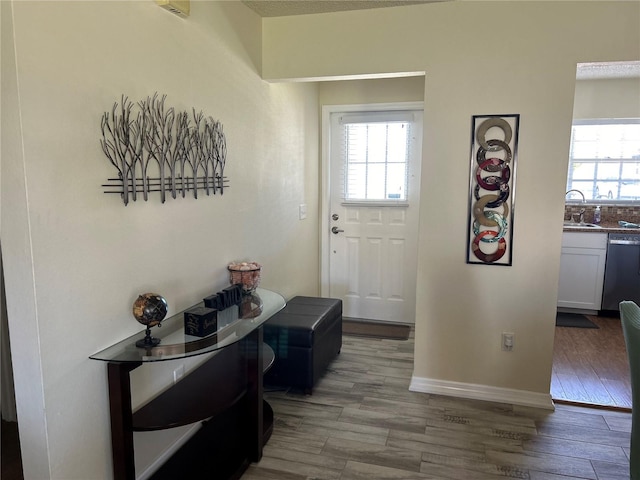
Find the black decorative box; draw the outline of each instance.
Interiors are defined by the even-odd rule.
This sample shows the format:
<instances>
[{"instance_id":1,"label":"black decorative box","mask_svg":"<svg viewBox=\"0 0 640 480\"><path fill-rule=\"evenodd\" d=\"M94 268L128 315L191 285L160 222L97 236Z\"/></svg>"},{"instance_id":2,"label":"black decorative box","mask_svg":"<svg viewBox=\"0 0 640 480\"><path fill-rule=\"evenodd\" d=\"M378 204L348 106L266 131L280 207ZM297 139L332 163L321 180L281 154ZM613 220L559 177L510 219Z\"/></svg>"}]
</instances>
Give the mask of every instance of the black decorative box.
<instances>
[{"instance_id":1,"label":"black decorative box","mask_svg":"<svg viewBox=\"0 0 640 480\"><path fill-rule=\"evenodd\" d=\"M194 307L184 312L184 326L185 334L201 337L207 336L213 333L217 330L217 310L205 307Z\"/></svg>"},{"instance_id":2,"label":"black decorative box","mask_svg":"<svg viewBox=\"0 0 640 480\"><path fill-rule=\"evenodd\" d=\"M214 309L221 311L234 305L240 304L242 297L242 285L238 284L226 288L214 295L209 296L203 299L205 307Z\"/></svg>"}]
</instances>

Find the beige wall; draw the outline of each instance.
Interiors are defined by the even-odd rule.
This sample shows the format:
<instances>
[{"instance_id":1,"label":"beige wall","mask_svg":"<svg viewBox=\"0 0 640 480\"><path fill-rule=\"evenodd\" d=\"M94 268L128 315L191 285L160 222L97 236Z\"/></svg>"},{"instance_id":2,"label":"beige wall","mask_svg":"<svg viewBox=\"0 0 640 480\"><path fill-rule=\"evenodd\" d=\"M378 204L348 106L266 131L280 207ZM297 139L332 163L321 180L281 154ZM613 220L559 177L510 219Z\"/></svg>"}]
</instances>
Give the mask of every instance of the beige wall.
<instances>
[{"instance_id":1,"label":"beige wall","mask_svg":"<svg viewBox=\"0 0 640 480\"><path fill-rule=\"evenodd\" d=\"M574 113L574 119L613 118L640 118L640 77L636 78L579 80L576 83Z\"/></svg>"},{"instance_id":2,"label":"beige wall","mask_svg":"<svg viewBox=\"0 0 640 480\"><path fill-rule=\"evenodd\" d=\"M16 391L25 473L27 479L100 479L111 478L110 441L105 365L87 357L141 329L130 313L136 294L152 290L166 296L173 314L227 285L226 263L238 259L252 259L264 264L263 285L287 296L318 293L318 123L317 86L312 84L269 84L259 78L261 20L239 2L191 2L191 17L183 20L147 0L123 2L2 2L2 250L6 281L6 295L16 377ZM158 195L124 206L118 195L105 195L100 185L116 174L99 147L101 115L125 94L135 102L155 92L168 95L166 105L189 110L193 107L223 122L228 145L227 170L231 187L221 196L169 200L161 205ZM133 401L140 404L157 385L170 382L172 367L160 365L137 377ZM298 220L298 204L307 203L308 219Z\"/></svg>"},{"instance_id":3,"label":"beige wall","mask_svg":"<svg viewBox=\"0 0 640 480\"><path fill-rule=\"evenodd\" d=\"M225 263L236 258L251 258L264 263L263 285L286 295L318 293L318 87L311 84L268 84L259 78L281 79L427 71L424 88L425 116L415 367L416 377L548 393L567 151L577 62L640 59L636 2L452 2L404 8L261 20L238 2L192 2L192 15L184 21L147 1L113 2L1 2L2 6L2 249L21 435L25 457L25 478L100 479L111 476L105 368L87 356L140 329L129 313L131 304L140 291L155 290L165 295L175 313L226 282ZM114 172L98 147L100 116L124 93L135 101L156 91L168 94L168 104L181 109L199 108L223 122L229 147L227 172L232 186L223 197L171 200L162 206L156 197L124 207L117 197L104 195L100 186ZM471 114L521 113L513 268L465 265L469 130ZM503 330L517 333L514 353L501 353L498 338ZM307 203L308 219L298 221L298 204ZM157 373L168 382L172 375L167 367ZM147 392L138 388L135 401L142 402ZM141 383L154 383L155 377L144 374Z\"/></svg>"},{"instance_id":4,"label":"beige wall","mask_svg":"<svg viewBox=\"0 0 640 480\"><path fill-rule=\"evenodd\" d=\"M639 6L638 2L446 2L409 7L311 16L266 19L263 24L263 77L269 79L313 78L426 71L424 101L425 109L418 276L415 362L414 379L430 388L438 383L446 388L489 389L493 393L513 393L520 398L535 397L542 403L549 395L564 195L577 62L640 59ZM466 265L470 124L472 114L521 114L513 237L513 267ZM515 332L514 352L500 351L501 332Z\"/></svg>"},{"instance_id":5,"label":"beige wall","mask_svg":"<svg viewBox=\"0 0 640 480\"><path fill-rule=\"evenodd\" d=\"M425 76L421 75L413 77L393 78L359 80L327 81L319 83L319 103L321 107L327 105L356 105L372 103L410 102L423 101L424 95Z\"/></svg>"}]
</instances>

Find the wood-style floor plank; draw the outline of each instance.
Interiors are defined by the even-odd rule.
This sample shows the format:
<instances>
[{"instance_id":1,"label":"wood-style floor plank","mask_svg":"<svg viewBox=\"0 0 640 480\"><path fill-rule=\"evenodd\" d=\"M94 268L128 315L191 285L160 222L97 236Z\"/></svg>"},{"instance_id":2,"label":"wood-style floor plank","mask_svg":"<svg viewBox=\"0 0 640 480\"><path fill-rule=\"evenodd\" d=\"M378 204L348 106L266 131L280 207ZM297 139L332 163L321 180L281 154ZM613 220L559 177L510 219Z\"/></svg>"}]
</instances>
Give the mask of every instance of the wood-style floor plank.
<instances>
[{"instance_id":1,"label":"wood-style floor plank","mask_svg":"<svg viewBox=\"0 0 640 480\"><path fill-rule=\"evenodd\" d=\"M274 409L275 426L261 462L250 465L242 480L502 480L509 478L536 480L628 480L631 392L627 357L619 319L589 316L600 329L556 328L551 392L554 399L621 407L617 410L596 409L558 403L554 412L526 407L417 393L408 390L413 364L413 337L406 341L344 336L342 352L319 382L311 396L287 389L270 391L265 395ZM2 479L22 479L21 471L10 474L9 449L4 438L10 430L3 421Z\"/></svg>"},{"instance_id":2,"label":"wood-style floor plank","mask_svg":"<svg viewBox=\"0 0 640 480\"><path fill-rule=\"evenodd\" d=\"M265 395L274 410L275 428L261 461L251 465L242 478L246 480L300 480L304 479L353 480L498 480L508 479L549 480L627 480L631 413L615 410L593 409L570 405L556 405L556 411L409 392L414 340L385 340L345 336L342 353L330 366L310 396L291 389L269 392ZM591 367L569 361L553 374L557 378L575 376L580 370L607 371L606 364ZM577 352L581 343L571 337L570 346ZM601 381L606 389L619 389L616 385L612 387ZM574 379L583 389L585 382Z\"/></svg>"},{"instance_id":3,"label":"wood-style floor plank","mask_svg":"<svg viewBox=\"0 0 640 480\"><path fill-rule=\"evenodd\" d=\"M560 401L625 409L631 409L631 390L628 360L621 326L619 318L587 316L594 323L598 325L598 329L568 327L556 327L555 332L553 368L551 383L551 393L554 401Z\"/></svg>"}]
</instances>

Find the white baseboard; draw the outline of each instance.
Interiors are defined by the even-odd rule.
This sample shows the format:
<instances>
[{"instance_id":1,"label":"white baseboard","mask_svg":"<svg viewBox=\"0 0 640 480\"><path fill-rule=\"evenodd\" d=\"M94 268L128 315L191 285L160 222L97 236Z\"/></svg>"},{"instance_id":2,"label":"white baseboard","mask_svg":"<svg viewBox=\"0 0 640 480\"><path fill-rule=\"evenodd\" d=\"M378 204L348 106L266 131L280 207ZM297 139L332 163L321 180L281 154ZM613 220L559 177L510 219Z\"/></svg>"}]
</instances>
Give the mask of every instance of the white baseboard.
<instances>
[{"instance_id":1,"label":"white baseboard","mask_svg":"<svg viewBox=\"0 0 640 480\"><path fill-rule=\"evenodd\" d=\"M511 404L553 410L554 406L551 395L528 391L502 388L483 385L437 380L412 376L409 391L488 401Z\"/></svg>"}]
</instances>

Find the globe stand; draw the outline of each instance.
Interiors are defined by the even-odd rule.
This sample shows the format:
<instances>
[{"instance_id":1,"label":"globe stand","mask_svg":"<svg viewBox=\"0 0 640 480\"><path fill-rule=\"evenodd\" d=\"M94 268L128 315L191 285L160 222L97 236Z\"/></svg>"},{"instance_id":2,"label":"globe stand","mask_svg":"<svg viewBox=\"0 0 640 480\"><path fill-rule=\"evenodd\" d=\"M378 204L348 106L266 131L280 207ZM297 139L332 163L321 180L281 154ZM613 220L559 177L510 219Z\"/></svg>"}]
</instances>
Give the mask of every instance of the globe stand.
<instances>
[{"instance_id":1,"label":"globe stand","mask_svg":"<svg viewBox=\"0 0 640 480\"><path fill-rule=\"evenodd\" d=\"M151 337L151 332L150 327L147 326L146 330L146 334L144 338L137 341L136 343L136 347L144 348L148 348L156 346L162 341L158 338Z\"/></svg>"}]
</instances>

